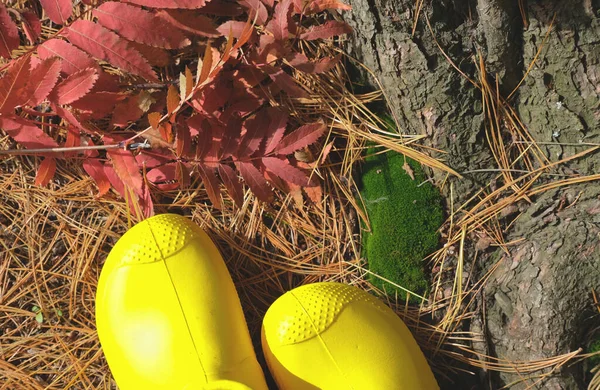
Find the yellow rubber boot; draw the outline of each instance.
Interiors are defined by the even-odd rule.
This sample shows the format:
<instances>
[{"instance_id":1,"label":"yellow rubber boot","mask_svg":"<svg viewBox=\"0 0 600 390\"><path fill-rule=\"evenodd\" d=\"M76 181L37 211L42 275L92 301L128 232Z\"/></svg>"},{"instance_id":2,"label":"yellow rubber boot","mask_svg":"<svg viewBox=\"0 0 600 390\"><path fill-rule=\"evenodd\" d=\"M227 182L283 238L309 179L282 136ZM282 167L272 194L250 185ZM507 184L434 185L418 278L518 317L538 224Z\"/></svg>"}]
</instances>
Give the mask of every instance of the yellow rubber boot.
<instances>
[{"instance_id":1,"label":"yellow rubber boot","mask_svg":"<svg viewBox=\"0 0 600 390\"><path fill-rule=\"evenodd\" d=\"M237 292L222 257L208 235L200 228L182 216L166 214L156 216L137 224L121 237L109 254L100 276L96 298L96 320L99 339L110 369L121 390L157 390L246 389L261 390L267 388L261 367L257 362Z\"/></svg>"},{"instance_id":2,"label":"yellow rubber boot","mask_svg":"<svg viewBox=\"0 0 600 390\"><path fill-rule=\"evenodd\" d=\"M338 283L317 283L299 287L286 293L275 301L265 315L262 331L263 350L270 370L280 390L297 390L312 389L335 390L347 389L390 390L433 390L439 388L428 364L412 335L401 319L388 307L369 294L358 288Z\"/></svg>"}]
</instances>

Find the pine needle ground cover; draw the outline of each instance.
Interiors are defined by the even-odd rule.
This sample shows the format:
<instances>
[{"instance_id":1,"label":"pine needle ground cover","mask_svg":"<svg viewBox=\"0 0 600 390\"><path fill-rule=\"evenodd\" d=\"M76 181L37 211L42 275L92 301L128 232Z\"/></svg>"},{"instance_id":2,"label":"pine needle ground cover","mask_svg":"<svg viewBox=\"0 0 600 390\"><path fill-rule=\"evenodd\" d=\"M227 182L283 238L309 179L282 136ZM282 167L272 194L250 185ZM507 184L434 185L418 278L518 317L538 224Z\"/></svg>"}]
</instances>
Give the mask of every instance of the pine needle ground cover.
<instances>
[{"instance_id":1,"label":"pine needle ground cover","mask_svg":"<svg viewBox=\"0 0 600 390\"><path fill-rule=\"evenodd\" d=\"M397 291L404 297L406 290L424 297L428 289L428 278L425 271L423 259L436 249L439 242L438 230L443 222L443 215L440 194L426 179L419 164L394 151L368 156L362 170L361 194L369 217L370 230L365 231L363 241L364 245L363 250L370 272L370 281L384 290L392 294ZM375 149L369 149L368 154Z\"/></svg>"}]
</instances>

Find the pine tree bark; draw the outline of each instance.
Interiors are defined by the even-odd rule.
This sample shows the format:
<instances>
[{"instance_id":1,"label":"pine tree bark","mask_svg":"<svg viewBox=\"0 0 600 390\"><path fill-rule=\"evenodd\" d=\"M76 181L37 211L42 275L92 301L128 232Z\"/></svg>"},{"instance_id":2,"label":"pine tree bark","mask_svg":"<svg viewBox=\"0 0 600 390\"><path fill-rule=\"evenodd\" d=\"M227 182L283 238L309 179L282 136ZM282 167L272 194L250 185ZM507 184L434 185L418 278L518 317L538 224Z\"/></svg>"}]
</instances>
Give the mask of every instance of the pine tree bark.
<instances>
[{"instance_id":1,"label":"pine tree bark","mask_svg":"<svg viewBox=\"0 0 600 390\"><path fill-rule=\"evenodd\" d=\"M475 80L478 76L473 58L480 52L484 56L488 72L498 78L500 92L506 97L524 76L543 42L543 49L511 102L526 127L548 158L554 161L582 151L581 143L600 143L600 0L522 1L522 11L517 0L438 0L424 3L419 22L412 35L415 0L348 0L354 9L344 16L355 30L348 51L375 73L384 89L402 131L415 134L427 134L430 145L445 151L444 160L459 172L487 169L494 166L484 131L484 115L479 91L448 62L435 41L464 73ZM486 310L481 331L487 336L488 351L496 357L511 360L535 360L570 352L586 345L589 331L600 322L592 313L591 289L600 289L600 182L544 193L526 207L509 232L507 239L526 238L523 242L510 248L510 255L501 256L503 261L484 292ZM539 388L563 389L584 388L581 366L575 366L558 371ZM455 202L459 202L492 179L492 173L464 174L464 180L453 179ZM600 155L596 153L560 167L560 175L600 173ZM519 379L519 375L493 374L493 387L507 385ZM481 389L490 381L484 376ZM432 36L424 17L430 21ZM525 388L522 383L511 388Z\"/></svg>"}]
</instances>

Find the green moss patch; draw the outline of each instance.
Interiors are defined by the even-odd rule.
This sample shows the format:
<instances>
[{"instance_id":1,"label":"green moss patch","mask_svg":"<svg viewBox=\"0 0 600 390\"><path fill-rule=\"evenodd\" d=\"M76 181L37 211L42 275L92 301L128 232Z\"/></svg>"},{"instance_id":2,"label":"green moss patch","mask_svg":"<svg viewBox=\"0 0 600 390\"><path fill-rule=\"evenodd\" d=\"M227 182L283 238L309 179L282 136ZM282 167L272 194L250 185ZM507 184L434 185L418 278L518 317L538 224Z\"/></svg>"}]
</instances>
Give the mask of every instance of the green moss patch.
<instances>
[{"instance_id":1,"label":"green moss patch","mask_svg":"<svg viewBox=\"0 0 600 390\"><path fill-rule=\"evenodd\" d=\"M405 157L394 151L367 157L363 167L361 192L370 221L371 232L365 231L363 237L363 254L367 260L370 271L420 295L425 294L428 289L428 281L422 260L436 248L439 242L438 229L443 221L441 198L437 190L429 183L424 183L426 178L419 164L407 158L406 160L414 172L415 180L411 178L403 168ZM371 282L390 293L395 293L396 287L372 275ZM376 151L372 149L366 153L370 155ZM398 289L399 296L405 293Z\"/></svg>"}]
</instances>

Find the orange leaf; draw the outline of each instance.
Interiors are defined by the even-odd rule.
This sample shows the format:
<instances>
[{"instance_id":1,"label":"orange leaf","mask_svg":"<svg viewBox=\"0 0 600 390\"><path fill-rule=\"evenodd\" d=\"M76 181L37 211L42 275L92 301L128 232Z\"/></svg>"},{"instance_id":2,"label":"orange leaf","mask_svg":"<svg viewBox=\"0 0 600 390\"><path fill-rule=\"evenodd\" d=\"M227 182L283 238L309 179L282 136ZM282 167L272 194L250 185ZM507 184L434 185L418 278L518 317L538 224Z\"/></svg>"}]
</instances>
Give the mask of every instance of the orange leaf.
<instances>
[{"instance_id":1,"label":"orange leaf","mask_svg":"<svg viewBox=\"0 0 600 390\"><path fill-rule=\"evenodd\" d=\"M176 87L175 87L171 84L168 89L167 100L167 110L169 114L171 114L175 112L179 105L180 101L180 97Z\"/></svg>"},{"instance_id":2,"label":"orange leaf","mask_svg":"<svg viewBox=\"0 0 600 390\"><path fill-rule=\"evenodd\" d=\"M148 114L148 119L149 123L154 130L157 130L159 127L161 116L161 114L157 112L153 112Z\"/></svg>"},{"instance_id":3,"label":"orange leaf","mask_svg":"<svg viewBox=\"0 0 600 390\"><path fill-rule=\"evenodd\" d=\"M51 157L46 157L40 164L35 180L35 185L40 186L45 186L51 181L55 174L56 170L56 160Z\"/></svg>"}]
</instances>

